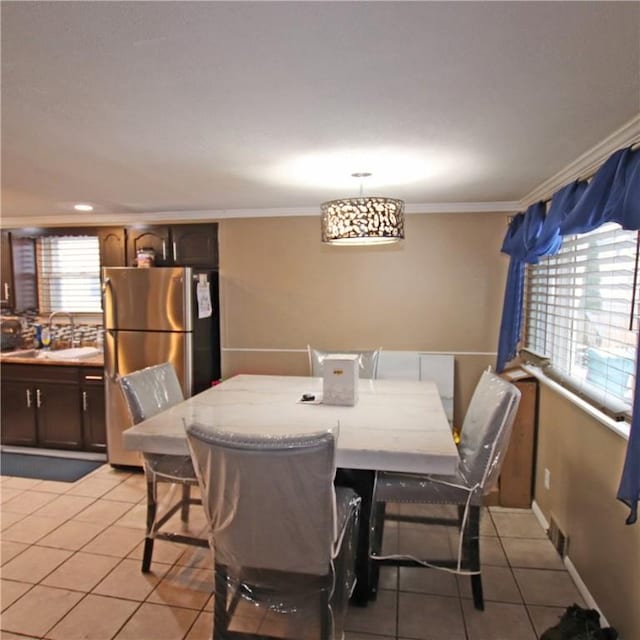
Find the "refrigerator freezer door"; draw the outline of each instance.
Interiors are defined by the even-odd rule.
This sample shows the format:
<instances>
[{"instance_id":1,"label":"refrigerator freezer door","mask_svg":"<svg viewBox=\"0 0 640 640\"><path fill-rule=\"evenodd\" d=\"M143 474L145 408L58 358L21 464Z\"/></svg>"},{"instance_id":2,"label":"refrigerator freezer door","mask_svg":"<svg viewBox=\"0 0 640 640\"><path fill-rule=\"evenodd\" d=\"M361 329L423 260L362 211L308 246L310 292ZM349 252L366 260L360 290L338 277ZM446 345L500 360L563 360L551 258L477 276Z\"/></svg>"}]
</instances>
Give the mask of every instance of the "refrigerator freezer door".
<instances>
[{"instance_id":1,"label":"refrigerator freezer door","mask_svg":"<svg viewBox=\"0 0 640 640\"><path fill-rule=\"evenodd\" d=\"M187 267L165 267L143 268L114 267L103 269L103 301L105 329L156 331L192 331L192 269Z\"/></svg>"},{"instance_id":2,"label":"refrigerator freezer door","mask_svg":"<svg viewBox=\"0 0 640 640\"><path fill-rule=\"evenodd\" d=\"M118 375L124 375L145 367L170 361L175 367L185 397L190 397L192 390L192 333L127 331L106 331L104 348L105 368L105 382L108 460L110 464L142 466L138 452L124 449L122 445L122 432L132 425L125 400L118 382Z\"/></svg>"}]
</instances>

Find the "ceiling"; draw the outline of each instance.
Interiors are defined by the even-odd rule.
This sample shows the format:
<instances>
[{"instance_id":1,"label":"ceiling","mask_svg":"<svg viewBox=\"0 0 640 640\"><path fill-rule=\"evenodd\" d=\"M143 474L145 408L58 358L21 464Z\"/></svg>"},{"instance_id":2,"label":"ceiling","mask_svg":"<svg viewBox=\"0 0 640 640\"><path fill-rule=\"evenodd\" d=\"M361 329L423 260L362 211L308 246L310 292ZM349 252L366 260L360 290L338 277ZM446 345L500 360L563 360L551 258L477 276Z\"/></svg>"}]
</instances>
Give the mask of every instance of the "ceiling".
<instances>
[{"instance_id":1,"label":"ceiling","mask_svg":"<svg viewBox=\"0 0 640 640\"><path fill-rule=\"evenodd\" d=\"M415 212L438 203L465 203L469 210L507 210L518 205L532 191L640 114L640 2L15 2L2 1L2 226L153 218L245 215L318 214L321 201L357 194L361 185L351 172L372 172L362 185L365 194L399 197ZM89 215L72 211L76 202L91 202L96 210Z\"/></svg>"}]
</instances>

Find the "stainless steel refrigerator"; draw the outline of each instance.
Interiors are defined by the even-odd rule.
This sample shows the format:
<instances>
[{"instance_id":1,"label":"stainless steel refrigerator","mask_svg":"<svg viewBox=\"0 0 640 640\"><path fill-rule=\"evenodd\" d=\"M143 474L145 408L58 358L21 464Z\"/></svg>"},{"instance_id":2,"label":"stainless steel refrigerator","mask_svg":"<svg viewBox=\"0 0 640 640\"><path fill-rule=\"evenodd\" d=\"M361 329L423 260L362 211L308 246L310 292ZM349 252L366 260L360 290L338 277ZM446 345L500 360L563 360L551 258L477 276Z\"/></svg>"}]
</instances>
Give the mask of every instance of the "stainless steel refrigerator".
<instances>
[{"instance_id":1,"label":"stainless steel refrigerator","mask_svg":"<svg viewBox=\"0 0 640 640\"><path fill-rule=\"evenodd\" d=\"M187 267L158 267L146 268L108 267L103 269L103 286L105 383L108 462L113 465L142 465L138 452L126 450L122 445L122 432L131 425L126 403L118 382L118 376L167 361L174 365L186 398L202 390L220 377L220 357L218 301L218 275L216 271L197 271ZM211 303L207 310L207 297Z\"/></svg>"}]
</instances>

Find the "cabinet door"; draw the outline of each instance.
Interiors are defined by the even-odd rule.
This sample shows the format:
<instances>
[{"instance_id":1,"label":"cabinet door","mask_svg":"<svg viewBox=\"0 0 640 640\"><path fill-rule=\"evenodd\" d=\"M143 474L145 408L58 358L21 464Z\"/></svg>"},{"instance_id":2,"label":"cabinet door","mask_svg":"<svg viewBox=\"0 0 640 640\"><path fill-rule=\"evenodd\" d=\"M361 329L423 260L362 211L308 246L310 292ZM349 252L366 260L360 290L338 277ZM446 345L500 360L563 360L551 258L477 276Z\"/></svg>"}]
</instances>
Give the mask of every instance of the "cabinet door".
<instances>
[{"instance_id":1,"label":"cabinet door","mask_svg":"<svg viewBox=\"0 0 640 640\"><path fill-rule=\"evenodd\" d=\"M136 265L137 252L142 249L149 248L155 250L155 266L168 266L172 265L169 241L169 227L159 226L146 226L143 228L135 228L127 229L127 263L130 267Z\"/></svg>"},{"instance_id":2,"label":"cabinet door","mask_svg":"<svg viewBox=\"0 0 640 640\"><path fill-rule=\"evenodd\" d=\"M49 382L37 382L36 388L37 424L39 445L45 447L68 449L82 449L82 428L80 406L80 400L77 384L64 384Z\"/></svg>"},{"instance_id":3,"label":"cabinet door","mask_svg":"<svg viewBox=\"0 0 640 640\"><path fill-rule=\"evenodd\" d=\"M8 231L1 231L0 260L0 307L5 308L13 308L13 280L11 256L10 237Z\"/></svg>"},{"instance_id":4,"label":"cabinet door","mask_svg":"<svg viewBox=\"0 0 640 640\"><path fill-rule=\"evenodd\" d=\"M184 225L172 225L171 230L171 251L174 264L184 266L214 268L218 268L218 224L186 224Z\"/></svg>"},{"instance_id":5,"label":"cabinet door","mask_svg":"<svg viewBox=\"0 0 640 640\"><path fill-rule=\"evenodd\" d=\"M1 442L5 445L28 446L35 446L37 442L36 421L35 392L32 384L24 381L13 381L4 378L0 387L1 394Z\"/></svg>"},{"instance_id":6,"label":"cabinet door","mask_svg":"<svg viewBox=\"0 0 640 640\"><path fill-rule=\"evenodd\" d=\"M102 370L89 370L81 374L81 386L82 420L84 444L84 449L88 451L106 452L106 434L105 401L104 383Z\"/></svg>"},{"instance_id":7,"label":"cabinet door","mask_svg":"<svg viewBox=\"0 0 640 640\"><path fill-rule=\"evenodd\" d=\"M37 280L35 239L18 237L12 234L10 238L13 275L13 310L17 313L37 308Z\"/></svg>"},{"instance_id":8,"label":"cabinet door","mask_svg":"<svg viewBox=\"0 0 640 640\"><path fill-rule=\"evenodd\" d=\"M121 227L116 227L112 228L99 228L98 235L100 251L100 263L101 267L119 267L127 265L126 246L126 238L125 229Z\"/></svg>"}]
</instances>

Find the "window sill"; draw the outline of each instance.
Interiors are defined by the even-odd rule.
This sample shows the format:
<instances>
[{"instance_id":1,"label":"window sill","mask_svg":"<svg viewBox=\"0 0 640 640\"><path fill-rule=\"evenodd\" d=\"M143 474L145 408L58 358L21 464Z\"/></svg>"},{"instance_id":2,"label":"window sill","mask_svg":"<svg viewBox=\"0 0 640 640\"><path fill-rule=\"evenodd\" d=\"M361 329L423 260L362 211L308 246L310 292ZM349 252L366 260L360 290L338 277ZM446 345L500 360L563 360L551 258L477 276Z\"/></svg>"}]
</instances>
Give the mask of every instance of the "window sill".
<instances>
[{"instance_id":1,"label":"window sill","mask_svg":"<svg viewBox=\"0 0 640 640\"><path fill-rule=\"evenodd\" d=\"M630 424L625 421L618 421L614 420L569 390L550 378L543 372L541 368L527 364L522 364L521 368L537 378L541 383L546 385L557 393L570 401L589 415L596 420L624 439L629 440Z\"/></svg>"}]
</instances>

